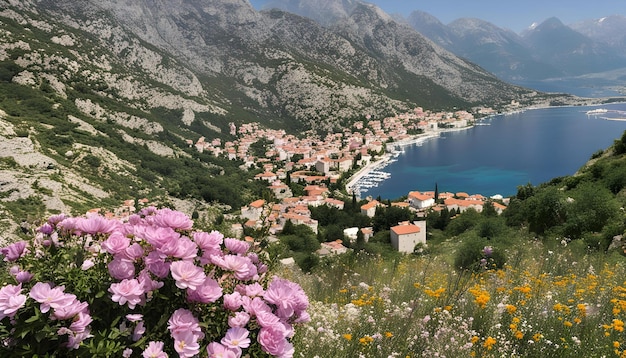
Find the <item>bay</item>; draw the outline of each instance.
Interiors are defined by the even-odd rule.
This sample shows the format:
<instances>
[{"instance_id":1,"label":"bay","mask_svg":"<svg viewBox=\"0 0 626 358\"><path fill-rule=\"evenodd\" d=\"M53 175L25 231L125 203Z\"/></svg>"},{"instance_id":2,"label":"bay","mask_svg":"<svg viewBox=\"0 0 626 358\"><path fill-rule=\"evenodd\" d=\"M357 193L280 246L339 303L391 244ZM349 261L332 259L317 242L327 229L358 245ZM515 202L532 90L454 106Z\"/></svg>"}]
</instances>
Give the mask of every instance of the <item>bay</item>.
<instances>
[{"instance_id":1,"label":"bay","mask_svg":"<svg viewBox=\"0 0 626 358\"><path fill-rule=\"evenodd\" d=\"M523 112L496 116L481 120L476 126L461 131L445 132L436 138L428 139L424 143L404 146L404 152L382 170L391 173L391 177L360 195L393 199L407 195L409 191L433 191L436 183L440 192L465 192L472 194L513 196L517 191L517 186L529 183L536 185L549 181L554 178L573 174L589 160L592 154L613 144L614 140L620 138L626 127L626 121L606 120L599 116L590 116L585 112L602 107L614 111L626 111L625 103L589 107L562 107L527 110ZM610 112L604 116L626 117L626 113Z\"/></svg>"}]
</instances>

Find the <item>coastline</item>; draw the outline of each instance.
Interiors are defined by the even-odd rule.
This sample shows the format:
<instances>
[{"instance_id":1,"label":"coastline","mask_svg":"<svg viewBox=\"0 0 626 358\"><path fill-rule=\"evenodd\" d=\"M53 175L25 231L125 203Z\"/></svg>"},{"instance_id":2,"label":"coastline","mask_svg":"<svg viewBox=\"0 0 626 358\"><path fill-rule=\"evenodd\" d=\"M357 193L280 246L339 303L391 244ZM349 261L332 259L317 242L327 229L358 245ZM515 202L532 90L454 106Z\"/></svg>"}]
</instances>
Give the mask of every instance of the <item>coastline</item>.
<instances>
[{"instance_id":1,"label":"coastline","mask_svg":"<svg viewBox=\"0 0 626 358\"><path fill-rule=\"evenodd\" d=\"M385 152L381 157L381 158L364 166L351 176L345 186L345 190L352 195L354 186L362 179L373 171L384 168L394 156L391 152ZM466 130L474 127L474 125L469 125L465 127L457 128L439 129L435 131L430 131L412 136L409 138L394 142L387 143L385 147L399 148L410 145L418 145L430 139L436 138L440 137L441 133Z\"/></svg>"},{"instance_id":2,"label":"coastline","mask_svg":"<svg viewBox=\"0 0 626 358\"><path fill-rule=\"evenodd\" d=\"M494 113L480 118L476 118L474 123L465 127L457 128L437 129L439 130L425 132L400 141L387 143L385 147L392 148L400 148L408 145L419 144L433 138L438 138L442 133L449 132L467 130L476 126L479 122L501 116L505 116L527 111L532 110L536 110L567 107L589 107L618 104L626 103L626 101L619 101L607 103L603 102L604 98L597 99L595 98L583 98L571 103L554 106L547 103L536 103L532 105L517 108L506 112ZM392 151L383 153L380 159L361 168L353 175L349 179L344 188L349 194L353 193L354 186L362 179L373 171L384 168L394 157ZM601 118L607 120L622 121L626 121L626 118ZM360 198L360 191L357 196Z\"/></svg>"}]
</instances>

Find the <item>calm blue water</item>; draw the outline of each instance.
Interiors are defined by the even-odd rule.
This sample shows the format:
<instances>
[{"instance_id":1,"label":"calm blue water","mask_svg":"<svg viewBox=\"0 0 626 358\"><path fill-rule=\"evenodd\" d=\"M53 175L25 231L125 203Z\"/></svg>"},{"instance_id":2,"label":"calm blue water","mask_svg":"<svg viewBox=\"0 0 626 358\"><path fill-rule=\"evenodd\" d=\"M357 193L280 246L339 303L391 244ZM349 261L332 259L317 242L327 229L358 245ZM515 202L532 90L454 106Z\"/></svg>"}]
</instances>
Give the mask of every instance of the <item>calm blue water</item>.
<instances>
[{"instance_id":1,"label":"calm blue water","mask_svg":"<svg viewBox=\"0 0 626 358\"><path fill-rule=\"evenodd\" d=\"M557 177L574 174L596 151L609 147L626 129L626 122L604 120L598 117L586 116L585 111L599 107L562 107L526 111L522 113L496 116L482 121L485 125L479 125L463 131L443 133L439 138L431 139L419 146L413 145L404 147L405 152L383 170L391 173L391 178L384 181L377 187L361 194L392 199L402 196L413 190L425 191L433 190L437 182L439 191L478 193L487 196L498 194L509 196L516 194L517 186L529 183L537 185ZM608 109L626 111L626 103L600 106Z\"/></svg>"}]
</instances>

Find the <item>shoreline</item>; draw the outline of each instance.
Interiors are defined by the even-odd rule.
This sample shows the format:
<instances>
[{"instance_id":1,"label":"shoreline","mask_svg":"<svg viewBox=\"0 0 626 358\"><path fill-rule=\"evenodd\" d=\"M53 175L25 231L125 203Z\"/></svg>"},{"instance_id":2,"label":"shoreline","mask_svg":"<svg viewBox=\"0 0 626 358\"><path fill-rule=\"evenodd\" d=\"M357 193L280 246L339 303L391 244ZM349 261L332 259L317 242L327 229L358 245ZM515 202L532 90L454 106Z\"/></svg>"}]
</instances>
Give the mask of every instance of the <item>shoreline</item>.
<instances>
[{"instance_id":1,"label":"shoreline","mask_svg":"<svg viewBox=\"0 0 626 358\"><path fill-rule=\"evenodd\" d=\"M427 140L440 137L441 133L466 130L473 128L480 122L484 120L492 119L499 116L505 116L527 111L532 110L536 110L567 107L589 107L618 104L626 103L626 101L620 101L604 103L595 99L584 99L592 102L580 102L561 105L556 106L552 106L547 103L537 103L533 105L525 107L521 107L507 112L496 113L475 119L474 124L459 128L455 128L439 129L435 131L430 131L412 136L409 138L395 142L386 143L386 147L400 148L405 146L423 143ZM395 156L390 152L385 152L380 159L361 168L353 175L349 179L344 188L348 194L352 194L354 185L358 183L363 177L376 170L386 167L388 163ZM607 120L626 121L626 118L601 118ZM358 196L360 200L360 192Z\"/></svg>"},{"instance_id":2,"label":"shoreline","mask_svg":"<svg viewBox=\"0 0 626 358\"><path fill-rule=\"evenodd\" d=\"M381 158L362 167L354 174L350 177L345 187L346 192L351 195L354 191L353 188L361 179L369 174L373 171L384 168L394 156L391 152L385 151ZM418 145L430 139L439 138L441 133L467 130L472 128L476 125L469 125L465 127L442 129L434 131L430 131L412 136L409 138L394 142L387 143L385 149L390 147L399 148L410 145ZM360 200L360 192L358 196Z\"/></svg>"}]
</instances>

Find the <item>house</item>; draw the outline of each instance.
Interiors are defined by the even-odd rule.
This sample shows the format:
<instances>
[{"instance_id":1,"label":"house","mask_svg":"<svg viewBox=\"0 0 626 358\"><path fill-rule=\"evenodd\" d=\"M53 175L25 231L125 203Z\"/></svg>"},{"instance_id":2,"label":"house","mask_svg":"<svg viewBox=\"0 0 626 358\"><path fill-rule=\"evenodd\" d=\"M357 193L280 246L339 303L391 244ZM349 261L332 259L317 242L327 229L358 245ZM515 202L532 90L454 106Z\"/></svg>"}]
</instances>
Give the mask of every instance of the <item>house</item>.
<instances>
[{"instance_id":1,"label":"house","mask_svg":"<svg viewBox=\"0 0 626 358\"><path fill-rule=\"evenodd\" d=\"M279 178L278 177L275 173L271 172L266 172L259 174L255 175L255 179L258 180L264 180L270 182L270 183L275 181Z\"/></svg>"},{"instance_id":2,"label":"house","mask_svg":"<svg viewBox=\"0 0 626 358\"><path fill-rule=\"evenodd\" d=\"M393 248L400 252L407 253L412 253L416 245L419 243L426 244L426 221L418 221L413 224L404 224L395 226L390 229L391 244Z\"/></svg>"},{"instance_id":3,"label":"house","mask_svg":"<svg viewBox=\"0 0 626 358\"><path fill-rule=\"evenodd\" d=\"M463 212L470 208L474 209L478 212L482 212L484 203L482 201L474 200L464 200L452 198L444 200L444 204L450 211L454 209L459 211Z\"/></svg>"},{"instance_id":4,"label":"house","mask_svg":"<svg viewBox=\"0 0 626 358\"><path fill-rule=\"evenodd\" d=\"M325 205L338 208L339 210L343 210L345 205L345 202L337 199L331 198L327 198L323 200Z\"/></svg>"},{"instance_id":5,"label":"house","mask_svg":"<svg viewBox=\"0 0 626 358\"><path fill-rule=\"evenodd\" d=\"M342 244L342 240L338 240L330 242L327 242L321 243L321 248L316 252L321 256L323 256L333 254L342 254L347 252L349 250Z\"/></svg>"},{"instance_id":6,"label":"house","mask_svg":"<svg viewBox=\"0 0 626 358\"><path fill-rule=\"evenodd\" d=\"M242 207L241 212L241 217L247 219L251 220L255 220L255 221L260 219L262 215L265 203L266 200L260 199L251 203L247 206Z\"/></svg>"},{"instance_id":7,"label":"house","mask_svg":"<svg viewBox=\"0 0 626 358\"><path fill-rule=\"evenodd\" d=\"M365 215L369 217L374 217L377 206L384 205L376 200L373 200L369 202L368 203L361 206L361 214Z\"/></svg>"},{"instance_id":8,"label":"house","mask_svg":"<svg viewBox=\"0 0 626 358\"><path fill-rule=\"evenodd\" d=\"M416 209L424 209L432 206L435 204L434 195L429 195L425 193L421 193L418 191L413 191L408 194L408 200L411 206Z\"/></svg>"},{"instance_id":9,"label":"house","mask_svg":"<svg viewBox=\"0 0 626 358\"><path fill-rule=\"evenodd\" d=\"M316 172L317 171L321 173L326 174L330 172L332 164L332 160L328 158L323 158L319 160L315 163Z\"/></svg>"}]
</instances>

